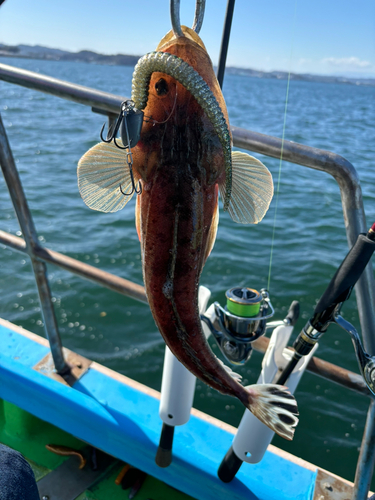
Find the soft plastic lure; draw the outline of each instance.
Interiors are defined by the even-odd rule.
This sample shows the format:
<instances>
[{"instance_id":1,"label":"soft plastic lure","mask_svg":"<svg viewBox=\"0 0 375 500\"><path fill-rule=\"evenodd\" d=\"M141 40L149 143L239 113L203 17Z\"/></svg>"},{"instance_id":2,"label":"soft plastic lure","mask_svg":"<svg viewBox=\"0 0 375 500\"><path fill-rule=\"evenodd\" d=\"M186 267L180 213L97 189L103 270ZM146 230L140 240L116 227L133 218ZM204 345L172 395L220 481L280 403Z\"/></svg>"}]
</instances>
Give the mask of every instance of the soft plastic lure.
<instances>
[{"instance_id":1,"label":"soft plastic lure","mask_svg":"<svg viewBox=\"0 0 375 500\"><path fill-rule=\"evenodd\" d=\"M46 449L58 455L65 456L74 456L74 455L78 457L80 461L79 469L83 469L86 464L86 460L81 452L72 448L63 445L59 445L49 444L47 446L46 444Z\"/></svg>"}]
</instances>

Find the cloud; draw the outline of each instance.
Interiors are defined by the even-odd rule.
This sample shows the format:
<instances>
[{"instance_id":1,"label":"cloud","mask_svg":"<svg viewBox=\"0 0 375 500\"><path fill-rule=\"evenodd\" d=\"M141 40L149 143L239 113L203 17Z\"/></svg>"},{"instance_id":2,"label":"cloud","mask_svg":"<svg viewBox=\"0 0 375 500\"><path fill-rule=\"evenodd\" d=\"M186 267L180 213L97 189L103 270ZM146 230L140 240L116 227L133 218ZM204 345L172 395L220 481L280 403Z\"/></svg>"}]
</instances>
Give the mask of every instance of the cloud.
<instances>
[{"instance_id":1,"label":"cloud","mask_svg":"<svg viewBox=\"0 0 375 500\"><path fill-rule=\"evenodd\" d=\"M368 61L361 60L356 57L338 58L330 57L322 59L322 63L337 67L342 67L355 69L364 68L369 68L374 65Z\"/></svg>"},{"instance_id":2,"label":"cloud","mask_svg":"<svg viewBox=\"0 0 375 500\"><path fill-rule=\"evenodd\" d=\"M297 62L297 64L301 65L311 63L312 61L312 59L306 58L300 58Z\"/></svg>"}]
</instances>

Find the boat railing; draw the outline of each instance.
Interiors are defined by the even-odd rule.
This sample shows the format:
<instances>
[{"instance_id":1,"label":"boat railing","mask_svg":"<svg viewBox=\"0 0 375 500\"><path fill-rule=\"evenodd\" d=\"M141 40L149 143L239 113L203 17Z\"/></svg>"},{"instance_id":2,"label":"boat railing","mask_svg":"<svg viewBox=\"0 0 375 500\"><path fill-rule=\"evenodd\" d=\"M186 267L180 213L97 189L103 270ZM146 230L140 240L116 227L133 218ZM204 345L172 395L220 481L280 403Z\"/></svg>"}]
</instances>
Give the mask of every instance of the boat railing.
<instances>
[{"instance_id":1,"label":"boat railing","mask_svg":"<svg viewBox=\"0 0 375 500\"><path fill-rule=\"evenodd\" d=\"M20 238L0 230L0 242L18 251L27 253L31 260L39 295L46 333L57 373L63 374L70 371L64 356L48 280L46 263L51 263L108 288L119 293L147 303L144 287L42 246L39 240L18 173L3 123L0 114L0 163L24 238ZM328 173L334 177L340 188L343 213L348 244L351 249L359 234L367 231L361 189L357 173L353 165L341 156L330 152L236 127L232 127L233 143L237 147ZM126 98L7 65L0 64L0 80L36 90L91 107L92 111L108 116L110 126L116 118L121 104ZM375 336L372 331L375 324L375 282L370 262L356 286L356 296L364 346L368 353L375 355ZM371 446L375 439L375 402L371 399L357 467L353 500L366 499L375 460L375 447ZM336 365L314 357L307 366L308 370L362 394L371 395L361 376ZM266 350L269 339L262 337L254 347L262 352Z\"/></svg>"}]
</instances>

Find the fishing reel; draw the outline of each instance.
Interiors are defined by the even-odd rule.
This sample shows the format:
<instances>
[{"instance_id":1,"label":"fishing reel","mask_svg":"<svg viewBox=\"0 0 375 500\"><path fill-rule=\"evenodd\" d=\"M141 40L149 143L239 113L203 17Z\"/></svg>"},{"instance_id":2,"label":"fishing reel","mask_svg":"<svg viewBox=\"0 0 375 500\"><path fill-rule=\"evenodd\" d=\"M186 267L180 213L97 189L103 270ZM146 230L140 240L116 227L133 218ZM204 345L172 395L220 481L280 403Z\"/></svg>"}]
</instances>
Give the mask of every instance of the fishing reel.
<instances>
[{"instance_id":1,"label":"fishing reel","mask_svg":"<svg viewBox=\"0 0 375 500\"><path fill-rule=\"evenodd\" d=\"M267 289L261 289L260 293L257 290L245 287L236 287L229 289L226 293L227 303L224 309L217 301L200 317L204 324L215 339L223 355L231 364L238 365L245 364L249 359L253 351L252 343L265 333L267 320L274 316L274 312Z\"/></svg>"}]
</instances>

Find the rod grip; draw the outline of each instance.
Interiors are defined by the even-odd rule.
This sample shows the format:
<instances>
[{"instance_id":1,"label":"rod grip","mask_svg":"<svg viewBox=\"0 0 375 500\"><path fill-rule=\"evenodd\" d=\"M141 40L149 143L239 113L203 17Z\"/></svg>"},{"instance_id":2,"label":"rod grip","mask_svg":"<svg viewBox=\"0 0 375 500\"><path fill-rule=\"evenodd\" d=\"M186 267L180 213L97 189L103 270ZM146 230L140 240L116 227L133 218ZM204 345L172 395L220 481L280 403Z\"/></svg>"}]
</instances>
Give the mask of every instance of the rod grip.
<instances>
[{"instance_id":1,"label":"rod grip","mask_svg":"<svg viewBox=\"0 0 375 500\"><path fill-rule=\"evenodd\" d=\"M231 446L222 461L219 467L218 472L218 476L223 482L228 483L232 481L240 468L243 462L240 458L238 458L234 451L232 446Z\"/></svg>"},{"instance_id":2,"label":"rod grip","mask_svg":"<svg viewBox=\"0 0 375 500\"><path fill-rule=\"evenodd\" d=\"M322 313L327 309L335 306L343 301L347 300L353 287L360 277L375 250L375 242L370 239L364 234L360 234L357 240L341 264L315 308L314 315Z\"/></svg>"},{"instance_id":3,"label":"rod grip","mask_svg":"<svg viewBox=\"0 0 375 500\"><path fill-rule=\"evenodd\" d=\"M159 445L158 449L156 454L155 461L158 466L163 468L167 467L171 464L172 460L172 452L174 432L174 427L167 424L163 423L162 428Z\"/></svg>"}]
</instances>

